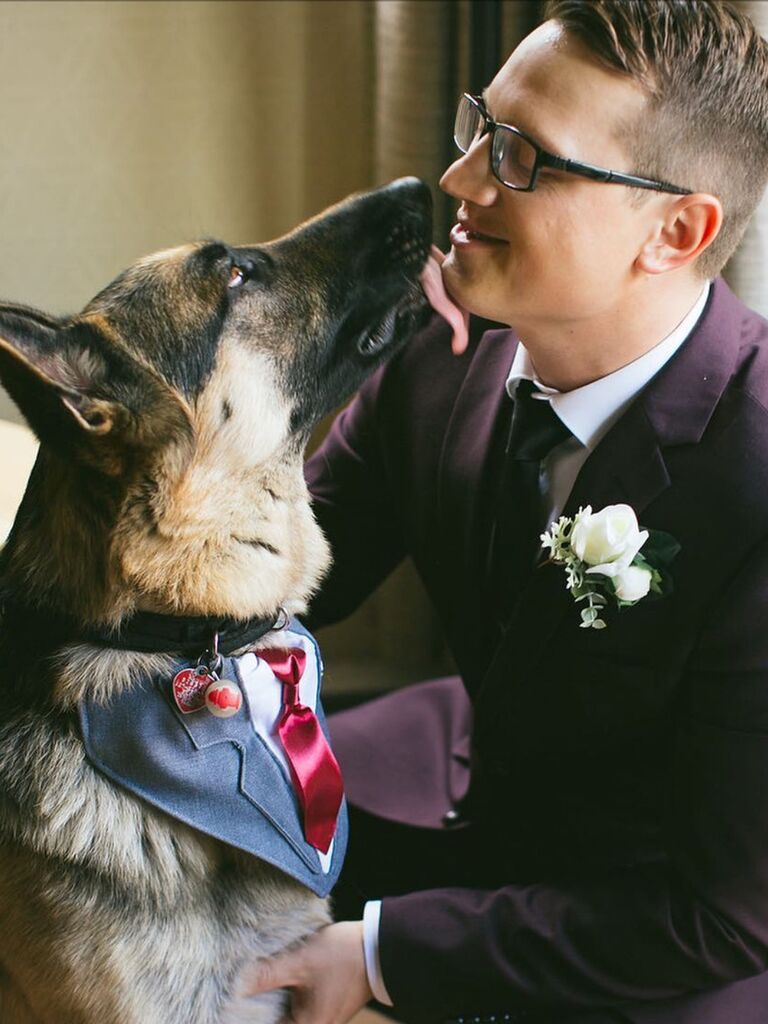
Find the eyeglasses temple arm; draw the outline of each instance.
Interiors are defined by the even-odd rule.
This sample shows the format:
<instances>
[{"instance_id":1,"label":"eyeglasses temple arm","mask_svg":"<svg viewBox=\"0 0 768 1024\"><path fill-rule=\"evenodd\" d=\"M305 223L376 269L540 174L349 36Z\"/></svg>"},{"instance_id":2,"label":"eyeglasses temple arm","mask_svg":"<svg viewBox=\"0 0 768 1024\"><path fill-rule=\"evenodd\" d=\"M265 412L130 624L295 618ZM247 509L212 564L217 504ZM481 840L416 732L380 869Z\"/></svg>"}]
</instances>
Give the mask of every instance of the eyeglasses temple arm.
<instances>
[{"instance_id":1,"label":"eyeglasses temple arm","mask_svg":"<svg viewBox=\"0 0 768 1024\"><path fill-rule=\"evenodd\" d=\"M579 162L542 153L540 163L553 168L568 171L596 181L634 186L640 188L683 195L692 194L691 190L681 188L665 182L656 181Z\"/></svg>"}]
</instances>

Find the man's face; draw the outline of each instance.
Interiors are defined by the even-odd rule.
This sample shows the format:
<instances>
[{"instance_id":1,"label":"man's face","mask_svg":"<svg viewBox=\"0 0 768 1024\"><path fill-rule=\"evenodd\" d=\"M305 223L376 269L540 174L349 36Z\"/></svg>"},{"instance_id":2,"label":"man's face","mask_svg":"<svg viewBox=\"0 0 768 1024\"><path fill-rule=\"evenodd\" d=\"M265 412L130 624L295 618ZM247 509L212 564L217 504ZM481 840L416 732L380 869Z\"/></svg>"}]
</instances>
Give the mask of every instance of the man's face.
<instances>
[{"instance_id":1,"label":"man's face","mask_svg":"<svg viewBox=\"0 0 768 1024\"><path fill-rule=\"evenodd\" d=\"M456 300L473 312L525 330L612 316L639 277L633 262L673 196L652 193L647 203L633 209L626 186L596 183L571 173L542 168L534 192L517 192L502 185L492 174L489 157L490 135L486 135L445 171L440 186L461 202L450 253L442 267L446 286ZM555 21L543 24L520 44L485 92L486 110L495 121L519 127L551 153L615 170L634 171L616 136L619 123L635 121L647 101L639 88L623 77L601 68L576 39L567 36ZM492 237L478 239L473 232Z\"/></svg>"}]
</instances>

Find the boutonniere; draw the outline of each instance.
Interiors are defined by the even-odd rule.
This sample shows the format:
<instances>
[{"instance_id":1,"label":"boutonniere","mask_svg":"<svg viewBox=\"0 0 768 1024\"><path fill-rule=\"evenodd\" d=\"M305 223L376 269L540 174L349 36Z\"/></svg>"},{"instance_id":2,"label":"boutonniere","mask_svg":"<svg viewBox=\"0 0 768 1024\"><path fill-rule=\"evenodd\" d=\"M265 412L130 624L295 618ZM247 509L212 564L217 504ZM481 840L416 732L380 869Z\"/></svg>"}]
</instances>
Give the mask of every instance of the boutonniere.
<instances>
[{"instance_id":1,"label":"boutonniere","mask_svg":"<svg viewBox=\"0 0 768 1024\"><path fill-rule=\"evenodd\" d=\"M620 608L632 606L649 595L660 596L671 592L671 577L664 570L679 552L681 546L672 536L661 531L641 530L634 511L628 504L609 505L594 514L590 506L580 509L574 517L561 516L541 537L542 547L550 552L549 564L564 565L566 574L566 586L576 602L587 602L581 611L581 628L603 629L607 624L601 616L608 603L613 602Z\"/></svg>"}]
</instances>

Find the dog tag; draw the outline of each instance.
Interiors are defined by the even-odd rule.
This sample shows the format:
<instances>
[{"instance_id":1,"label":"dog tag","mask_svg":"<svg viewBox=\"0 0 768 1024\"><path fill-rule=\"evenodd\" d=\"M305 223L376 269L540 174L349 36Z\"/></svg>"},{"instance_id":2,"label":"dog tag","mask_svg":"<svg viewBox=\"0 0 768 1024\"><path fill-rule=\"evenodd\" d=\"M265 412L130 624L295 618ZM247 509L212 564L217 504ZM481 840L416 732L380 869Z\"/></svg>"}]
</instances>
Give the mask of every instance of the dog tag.
<instances>
[{"instance_id":1,"label":"dog tag","mask_svg":"<svg viewBox=\"0 0 768 1024\"><path fill-rule=\"evenodd\" d=\"M184 714L189 714L199 710L205 706L206 691L210 686L218 681L218 677L204 665L199 665L193 668L187 668L180 671L174 676L172 685L174 699L179 710Z\"/></svg>"},{"instance_id":2,"label":"dog tag","mask_svg":"<svg viewBox=\"0 0 768 1024\"><path fill-rule=\"evenodd\" d=\"M230 683L216 681L207 688L204 697L204 701L208 711L216 717L227 718L234 716L239 710L242 704L242 696L238 687Z\"/></svg>"}]
</instances>

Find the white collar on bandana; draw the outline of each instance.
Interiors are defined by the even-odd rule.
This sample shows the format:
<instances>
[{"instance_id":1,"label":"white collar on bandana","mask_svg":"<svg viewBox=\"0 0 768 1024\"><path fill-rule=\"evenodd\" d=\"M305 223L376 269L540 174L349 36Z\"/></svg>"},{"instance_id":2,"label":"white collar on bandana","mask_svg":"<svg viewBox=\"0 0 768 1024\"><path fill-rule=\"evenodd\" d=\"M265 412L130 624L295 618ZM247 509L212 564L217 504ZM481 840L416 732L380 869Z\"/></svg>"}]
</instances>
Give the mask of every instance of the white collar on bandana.
<instances>
[{"instance_id":1,"label":"white collar on bandana","mask_svg":"<svg viewBox=\"0 0 768 1024\"><path fill-rule=\"evenodd\" d=\"M282 684L266 661L259 659L255 652L249 652L233 659L240 684L247 694L252 726L281 766L286 778L290 782L290 772L285 754L276 730L282 713ZM273 636L280 642L273 645L279 647L298 647L305 651L306 665L299 686L299 701L316 712L320 675L322 670L317 647L309 637L286 629ZM323 873L327 873L332 860L334 839L326 854L317 851Z\"/></svg>"}]
</instances>

